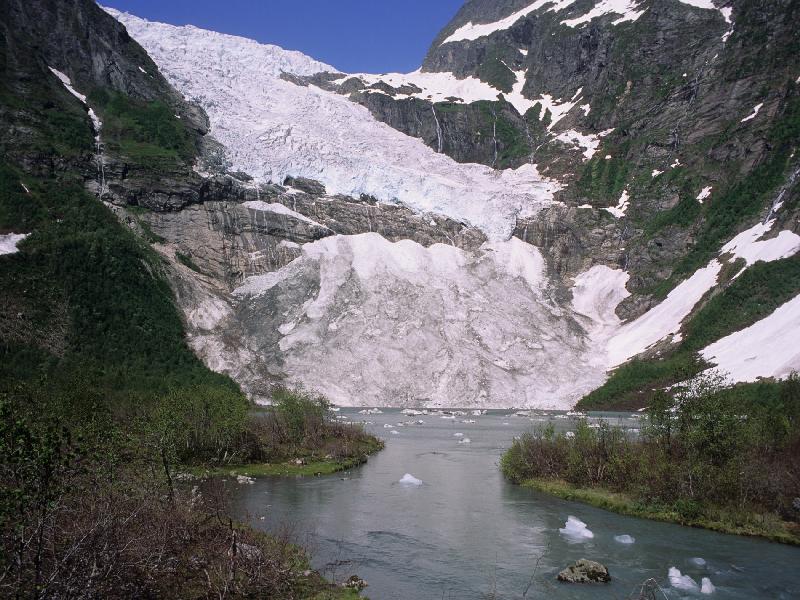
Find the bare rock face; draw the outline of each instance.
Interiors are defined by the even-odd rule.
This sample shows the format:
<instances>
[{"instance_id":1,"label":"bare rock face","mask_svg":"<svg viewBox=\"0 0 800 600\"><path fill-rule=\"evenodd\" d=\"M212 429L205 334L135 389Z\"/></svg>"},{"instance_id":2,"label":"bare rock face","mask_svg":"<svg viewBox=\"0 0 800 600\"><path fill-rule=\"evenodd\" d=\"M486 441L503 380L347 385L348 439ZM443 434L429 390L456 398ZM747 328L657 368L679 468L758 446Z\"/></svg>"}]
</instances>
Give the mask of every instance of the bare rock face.
<instances>
[{"instance_id":1,"label":"bare rock face","mask_svg":"<svg viewBox=\"0 0 800 600\"><path fill-rule=\"evenodd\" d=\"M557 577L558 581L569 583L608 583L611 579L608 569L603 565L597 562L585 559L581 559L560 572Z\"/></svg>"}]
</instances>

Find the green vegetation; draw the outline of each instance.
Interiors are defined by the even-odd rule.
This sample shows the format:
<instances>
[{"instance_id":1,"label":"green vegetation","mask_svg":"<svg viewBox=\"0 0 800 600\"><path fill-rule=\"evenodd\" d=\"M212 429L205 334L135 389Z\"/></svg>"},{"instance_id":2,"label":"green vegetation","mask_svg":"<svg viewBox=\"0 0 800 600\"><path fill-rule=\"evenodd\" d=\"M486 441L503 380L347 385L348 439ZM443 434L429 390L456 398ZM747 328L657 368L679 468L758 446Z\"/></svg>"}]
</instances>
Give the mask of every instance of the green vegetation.
<instances>
[{"instance_id":1,"label":"green vegetation","mask_svg":"<svg viewBox=\"0 0 800 600\"><path fill-rule=\"evenodd\" d=\"M743 512L728 511L714 507L708 507L702 516L688 516L678 508L644 503L629 494L615 492L605 488L592 488L582 487L561 480L533 478L521 482L522 486L569 501L579 502L628 516L706 529L728 534L761 537L777 542L795 545L800 545L800 534L796 526L780 519L773 514L759 514Z\"/></svg>"},{"instance_id":2,"label":"green vegetation","mask_svg":"<svg viewBox=\"0 0 800 600\"><path fill-rule=\"evenodd\" d=\"M582 420L571 438L555 432L551 425L517 439L501 460L501 471L511 480L568 499L578 500L621 513L741 534L762 536L778 541L800 545L800 509L794 504L800 469L800 379L795 375L785 382L723 388L713 379L696 380L692 391L671 395L661 392L652 398L640 436L631 436L622 429L603 422L596 430Z\"/></svg>"},{"instance_id":3,"label":"green vegetation","mask_svg":"<svg viewBox=\"0 0 800 600\"><path fill-rule=\"evenodd\" d=\"M585 166L577 183L579 191L590 199L604 202L608 205L616 204L622 192L627 180L629 166L626 158L629 144L627 143L619 147L609 146L604 148L613 158L605 160L605 154L601 153L596 154Z\"/></svg>"},{"instance_id":4,"label":"green vegetation","mask_svg":"<svg viewBox=\"0 0 800 600\"><path fill-rule=\"evenodd\" d=\"M267 535L226 519L224 487L212 480L200 489L174 482L159 434L172 429L153 430L153 424L162 422L159 411L121 422L106 402L77 386L66 391L24 386L0 397L0 596L54 598L71 595L77 588L86 596L110 598L145 597L198 598L232 596L271 598L356 598L357 594L328 582L310 569L307 555L283 534ZM164 405L176 409L193 431L187 436L205 450L226 442L223 432L231 426L210 424L200 416L202 400L188 409L173 396ZM206 417L229 419L220 401ZM241 415L234 410L235 422Z\"/></svg>"},{"instance_id":5,"label":"green vegetation","mask_svg":"<svg viewBox=\"0 0 800 600\"><path fill-rule=\"evenodd\" d=\"M118 92L97 89L89 95L88 102L97 109L103 121L103 141L109 149L119 153L141 166L151 169L172 165L179 162L191 162L196 153L194 134L174 114L170 107L160 101L147 102L136 100Z\"/></svg>"},{"instance_id":6,"label":"green vegetation","mask_svg":"<svg viewBox=\"0 0 800 600\"><path fill-rule=\"evenodd\" d=\"M181 318L173 303L171 290L164 276L161 259L75 181L68 179L60 181L26 178L31 194L24 193L17 172L7 164L0 168L0 228L34 232L23 244L23 252L0 258L0 276L6 284L0 292L0 298L8 310L0 322L0 387L6 388L16 381L47 377L58 388L75 374L115 401L137 404L174 386L207 385L226 392L237 388L230 380L207 370L185 343Z\"/></svg>"},{"instance_id":7,"label":"green vegetation","mask_svg":"<svg viewBox=\"0 0 800 600\"><path fill-rule=\"evenodd\" d=\"M479 79L487 83L493 87L505 93L510 93L517 80L516 76L507 65L503 62L502 57L499 53L498 48L493 47L488 50L483 61L478 68L476 73Z\"/></svg>"},{"instance_id":8,"label":"green vegetation","mask_svg":"<svg viewBox=\"0 0 800 600\"><path fill-rule=\"evenodd\" d=\"M162 258L83 188L84 161L79 168L59 168L58 175L36 176L21 171L8 153L0 165L0 230L31 233L15 254L0 256L0 420L0 596L61 597L80 593L91 597L215 597L233 593L248 597L349 598L358 595L330 584L309 570L307 556L280 536L268 536L230 522L223 495L213 480L204 483L200 495L176 476L180 471L246 463L301 449L327 464L363 461L368 448L378 449L380 442L354 427L349 430L324 418L297 438L281 429L283 417L255 418L249 401L229 378L209 371L187 346L182 319L174 303ZM92 95L101 108L108 145L149 170L172 166L193 157L193 139L163 104L137 102L114 93ZM31 144L13 146L24 157L32 150L43 164L62 161L69 150L41 116L34 98L25 124L32 128ZM61 130L73 139L75 160L91 161L93 138L86 113L67 96ZM41 88L42 96L66 94L60 84ZM7 108L6 97L0 95L0 112Z\"/></svg>"},{"instance_id":9,"label":"green vegetation","mask_svg":"<svg viewBox=\"0 0 800 600\"><path fill-rule=\"evenodd\" d=\"M485 124L480 131L483 136L488 139L496 139L498 143L498 150L496 168L502 169L506 168L522 157L527 156L531 150L524 132L517 128L504 112L510 106L505 101L499 102L480 101L476 103L485 119Z\"/></svg>"},{"instance_id":10,"label":"green vegetation","mask_svg":"<svg viewBox=\"0 0 800 600\"><path fill-rule=\"evenodd\" d=\"M800 138L800 98L796 94L797 84L790 84L792 97L788 101L783 114L773 125L768 137L771 149L765 160L742 180L705 205L704 222L690 252L676 266L672 280L675 281L687 274L692 273L715 255L724 241L733 237L741 224L759 214L771 196L785 179L787 170Z\"/></svg>"},{"instance_id":11,"label":"green vegetation","mask_svg":"<svg viewBox=\"0 0 800 600\"><path fill-rule=\"evenodd\" d=\"M795 296L800 287L800 256L794 256L789 258L767 263L759 261L730 282L723 291L711 297L683 326L683 340L656 359L635 359L617 368L604 385L585 396L578 404L581 409L600 410L613 408L622 409L635 409L646 405L655 391L686 380L709 367L700 357L697 352L714 341L745 328L766 317L783 304ZM743 264L738 260L728 272L733 276Z\"/></svg>"}]
</instances>

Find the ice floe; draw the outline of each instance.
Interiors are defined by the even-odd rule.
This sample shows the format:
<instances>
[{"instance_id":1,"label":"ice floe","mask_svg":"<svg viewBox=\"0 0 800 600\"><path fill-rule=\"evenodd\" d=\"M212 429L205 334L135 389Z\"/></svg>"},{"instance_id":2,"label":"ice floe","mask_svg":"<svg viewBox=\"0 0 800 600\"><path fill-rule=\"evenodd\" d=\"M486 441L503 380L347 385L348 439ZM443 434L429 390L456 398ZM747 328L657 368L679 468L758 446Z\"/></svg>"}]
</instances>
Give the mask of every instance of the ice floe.
<instances>
[{"instance_id":1,"label":"ice floe","mask_svg":"<svg viewBox=\"0 0 800 600\"><path fill-rule=\"evenodd\" d=\"M415 477L410 473L406 473L398 482L403 485L414 486L420 486L423 484L422 480Z\"/></svg>"},{"instance_id":2,"label":"ice floe","mask_svg":"<svg viewBox=\"0 0 800 600\"><path fill-rule=\"evenodd\" d=\"M575 516L569 516L564 527L559 529L559 532L571 541L583 541L594 538L593 532L589 530L586 524Z\"/></svg>"},{"instance_id":3,"label":"ice floe","mask_svg":"<svg viewBox=\"0 0 800 600\"><path fill-rule=\"evenodd\" d=\"M613 537L615 541L621 544L629 545L635 543L635 538L627 534L619 535Z\"/></svg>"},{"instance_id":4,"label":"ice floe","mask_svg":"<svg viewBox=\"0 0 800 600\"><path fill-rule=\"evenodd\" d=\"M683 591L697 591L699 587L696 581L687 575L683 575L680 570L675 567L670 567L668 571L668 578L672 587Z\"/></svg>"}]
</instances>

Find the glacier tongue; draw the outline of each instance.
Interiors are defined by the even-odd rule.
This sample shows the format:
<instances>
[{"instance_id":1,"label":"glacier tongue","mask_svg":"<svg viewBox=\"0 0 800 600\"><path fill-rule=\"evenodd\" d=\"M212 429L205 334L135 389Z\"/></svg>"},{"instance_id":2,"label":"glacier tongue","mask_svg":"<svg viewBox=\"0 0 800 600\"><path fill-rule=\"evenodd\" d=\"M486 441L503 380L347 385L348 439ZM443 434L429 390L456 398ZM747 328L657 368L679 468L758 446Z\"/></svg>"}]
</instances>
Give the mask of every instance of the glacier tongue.
<instances>
[{"instance_id":1,"label":"glacier tongue","mask_svg":"<svg viewBox=\"0 0 800 600\"><path fill-rule=\"evenodd\" d=\"M384 202L399 202L415 210L443 214L480 228L492 239L509 239L518 216L530 216L552 203L558 184L540 177L534 164L517 169L499 172L479 164L461 164L427 147L424 143L375 120L368 110L337 94L311 86L299 86L279 78L282 72L299 75L334 71L328 66L303 55L241 38L202 30L191 26L179 27L151 22L123 13L107 9L126 26L130 34L145 48L171 83L188 98L195 100L208 112L212 135L225 146L233 168L246 172L260 181L282 183L286 176L305 177L323 182L329 194L370 195Z\"/></svg>"},{"instance_id":2,"label":"glacier tongue","mask_svg":"<svg viewBox=\"0 0 800 600\"><path fill-rule=\"evenodd\" d=\"M567 408L604 380L604 366L589 358L601 348L590 343L570 315L548 298L544 261L535 248L514 237L508 242L488 243L472 253L447 245L435 244L427 248L408 239L393 244L374 232L351 236L332 236L303 246L302 256L273 275L250 278L233 293L239 300L238 317L245 329L254 333L246 338L247 352L270 363L272 369L279 367L288 379L324 391L337 404L404 406L409 405L479 407L485 406Z\"/></svg>"}]
</instances>

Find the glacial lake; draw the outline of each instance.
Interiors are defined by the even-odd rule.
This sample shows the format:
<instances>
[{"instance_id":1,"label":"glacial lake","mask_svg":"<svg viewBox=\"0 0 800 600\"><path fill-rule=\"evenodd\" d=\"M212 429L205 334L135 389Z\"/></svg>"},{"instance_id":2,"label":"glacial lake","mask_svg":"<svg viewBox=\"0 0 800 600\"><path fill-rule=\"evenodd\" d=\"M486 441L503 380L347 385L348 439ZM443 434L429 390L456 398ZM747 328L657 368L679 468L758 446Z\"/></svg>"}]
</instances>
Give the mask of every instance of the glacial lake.
<instances>
[{"instance_id":1,"label":"glacial lake","mask_svg":"<svg viewBox=\"0 0 800 600\"><path fill-rule=\"evenodd\" d=\"M509 484L498 471L499 458L515 436L551 419L560 431L574 428L575 423L556 413L533 412L526 418L507 411L490 411L487 415L443 418L437 415L405 416L397 409L384 409L382 414L360 415L357 409L340 409L340 420L369 421L368 429L387 441L385 449L351 472L316 478L260 478L250 485L230 482L234 515L262 530L291 530L294 539L312 550L314 567L339 582L356 573L370 584L363 594L373 600L521 598L624 599L646 579L654 578L670 598L780 599L800 598L800 548L621 516L580 504L564 501ZM613 581L606 586L581 586L556 582L557 572L581 557L600 561L608 567ZM667 573L672 566L698 583L707 576L717 589L711 596L672 587ZM595 537L578 541L560 533L570 515L582 520ZM640 420L630 415L605 414L606 420L636 429ZM399 483L406 473L422 481L421 485ZM633 545L614 541L621 534L633 537ZM397 424L419 420L425 424Z\"/></svg>"}]
</instances>

